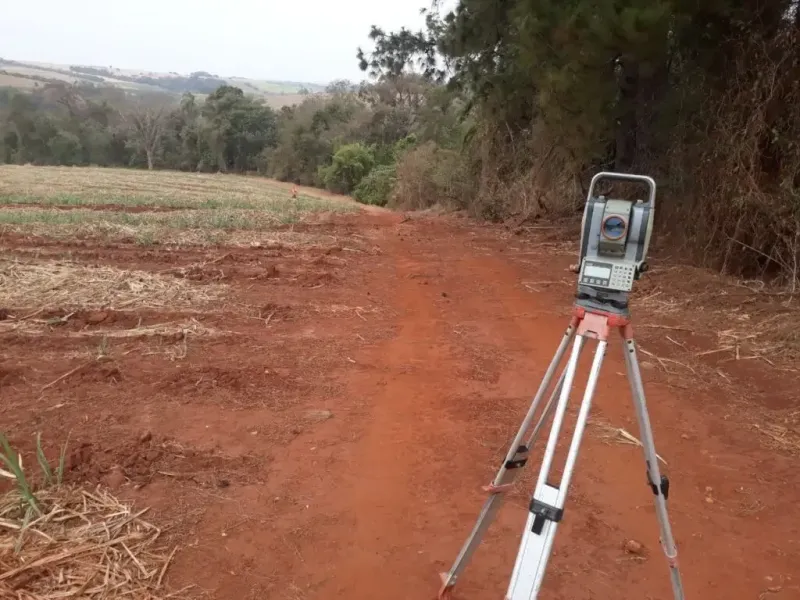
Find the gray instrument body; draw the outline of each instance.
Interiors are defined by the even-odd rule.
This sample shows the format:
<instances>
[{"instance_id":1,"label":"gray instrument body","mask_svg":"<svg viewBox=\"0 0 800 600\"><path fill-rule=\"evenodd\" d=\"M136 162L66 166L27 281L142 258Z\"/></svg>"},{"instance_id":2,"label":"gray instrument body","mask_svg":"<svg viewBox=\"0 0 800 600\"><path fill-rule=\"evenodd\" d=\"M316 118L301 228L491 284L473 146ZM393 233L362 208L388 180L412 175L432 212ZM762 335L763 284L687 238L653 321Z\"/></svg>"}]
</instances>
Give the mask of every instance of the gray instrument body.
<instances>
[{"instance_id":1,"label":"gray instrument body","mask_svg":"<svg viewBox=\"0 0 800 600\"><path fill-rule=\"evenodd\" d=\"M590 185L583 217L580 253L577 304L592 309L596 309L628 315L627 301L634 282L647 267L646 258L652 232L655 204L656 184L651 177L610 172L601 172L594 176ZM649 192L646 201L636 201L616 200L594 195L596 184L603 179L608 179L646 184Z\"/></svg>"}]
</instances>

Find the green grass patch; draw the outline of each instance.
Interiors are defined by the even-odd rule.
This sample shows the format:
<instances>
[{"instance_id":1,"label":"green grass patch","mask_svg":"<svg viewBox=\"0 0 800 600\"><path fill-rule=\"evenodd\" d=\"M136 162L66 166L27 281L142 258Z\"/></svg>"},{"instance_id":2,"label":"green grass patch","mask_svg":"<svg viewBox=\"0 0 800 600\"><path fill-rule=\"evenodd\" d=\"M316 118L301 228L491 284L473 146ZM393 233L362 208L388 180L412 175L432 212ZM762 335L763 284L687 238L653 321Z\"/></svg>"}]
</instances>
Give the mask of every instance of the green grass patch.
<instances>
[{"instance_id":1,"label":"green grass patch","mask_svg":"<svg viewBox=\"0 0 800 600\"><path fill-rule=\"evenodd\" d=\"M41 515L42 505L35 493L33 485L23 468L21 456L11 447L9 440L4 433L0 431L0 464L9 470L0 469L0 476L13 480L22 499L27 503L29 511L26 520L30 518L32 512ZM62 485L67 447L66 441L62 447L57 466L54 471L47 459L42 448L41 434L36 435L36 458L42 473L45 486Z\"/></svg>"},{"instance_id":2,"label":"green grass patch","mask_svg":"<svg viewBox=\"0 0 800 600\"><path fill-rule=\"evenodd\" d=\"M34 195L1 194L0 199L0 206L18 205L59 206L75 207L105 205L116 205L126 207L160 207L176 209L217 210L231 209L250 210L262 210L274 213L291 212L298 213L327 211L336 212L348 212L356 209L343 203L302 195L295 199L290 200L266 197L262 199L242 198L237 196L199 199L134 195L129 196L105 194L95 195L59 194L50 196Z\"/></svg>"},{"instance_id":3,"label":"green grass patch","mask_svg":"<svg viewBox=\"0 0 800 600\"><path fill-rule=\"evenodd\" d=\"M268 229L277 225L298 223L303 217L316 212L352 212L359 209L345 203L309 198L290 203L282 202L265 203L258 210L230 209L207 209L165 212L144 212L134 213L77 209L71 210L31 209L12 209L0 210L0 225L25 225L36 224L61 225L106 224L133 228L152 227L179 229L203 229L256 231Z\"/></svg>"}]
</instances>

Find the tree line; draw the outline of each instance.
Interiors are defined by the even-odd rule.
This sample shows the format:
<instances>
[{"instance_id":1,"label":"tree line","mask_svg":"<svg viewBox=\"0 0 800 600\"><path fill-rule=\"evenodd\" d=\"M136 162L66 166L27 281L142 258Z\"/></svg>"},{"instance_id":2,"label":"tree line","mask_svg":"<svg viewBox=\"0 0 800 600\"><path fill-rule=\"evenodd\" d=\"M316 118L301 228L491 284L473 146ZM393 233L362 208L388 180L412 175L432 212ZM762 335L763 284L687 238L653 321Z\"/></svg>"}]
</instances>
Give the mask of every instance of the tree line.
<instances>
[{"instance_id":1,"label":"tree line","mask_svg":"<svg viewBox=\"0 0 800 600\"><path fill-rule=\"evenodd\" d=\"M361 201L385 206L396 186L398 161L411 151L421 149L454 155L462 145L464 122L459 119L460 95L413 73L401 77L355 85L344 80L331 83L324 94L308 94L300 104L275 110L233 86L222 84L204 98L186 92L179 101L164 94L134 94L94 86L51 83L30 92L0 88L0 162L42 165L91 165L212 172L256 172L285 181L326 188L337 193L352 193Z\"/></svg>"},{"instance_id":2,"label":"tree line","mask_svg":"<svg viewBox=\"0 0 800 600\"><path fill-rule=\"evenodd\" d=\"M796 284L800 259L800 13L799 0L508 0L460 0L452 11L442 14L434 0L423 30L388 32L372 27L373 49L358 52L362 68L378 79L393 79L413 70L458 92L466 100L474 125L461 152L471 183L468 204L475 214L531 219L580 210L589 178L601 168L652 174L661 185L661 203L656 226L673 251L683 250L699 263L749 277L777 274Z\"/></svg>"},{"instance_id":3,"label":"tree line","mask_svg":"<svg viewBox=\"0 0 800 600\"><path fill-rule=\"evenodd\" d=\"M257 171L271 177L352 194L362 201L416 208L437 203L463 209L482 219L512 219L517 223L580 213L589 177L602 168L654 175L660 185L659 238L700 263L745 276L779 275L796 283L800 258L800 18L797 0L717 0L705 2L674 0L460 0L452 11L442 12L434 0L421 31L386 31L375 25L369 33L371 48L358 51L357 60L369 79L358 85L336 82L322 95L307 95L302 103L275 112L228 84L203 97L186 94L178 105L165 105L152 98L105 98L97 89L50 86L30 93L0 92L0 161L45 164L98 164L208 171Z\"/></svg>"}]
</instances>

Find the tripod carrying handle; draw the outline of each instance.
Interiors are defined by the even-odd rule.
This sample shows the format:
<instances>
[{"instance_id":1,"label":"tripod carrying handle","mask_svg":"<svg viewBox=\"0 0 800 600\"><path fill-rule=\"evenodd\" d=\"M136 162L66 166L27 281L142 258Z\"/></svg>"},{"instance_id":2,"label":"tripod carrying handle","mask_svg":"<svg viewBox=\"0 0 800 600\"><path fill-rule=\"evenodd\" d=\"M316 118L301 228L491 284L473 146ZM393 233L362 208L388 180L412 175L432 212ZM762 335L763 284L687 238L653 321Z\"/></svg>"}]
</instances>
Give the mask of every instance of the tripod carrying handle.
<instances>
[{"instance_id":1,"label":"tripod carrying handle","mask_svg":"<svg viewBox=\"0 0 800 600\"><path fill-rule=\"evenodd\" d=\"M648 176L611 172L600 172L593 177L590 184L587 199L590 200L593 196L594 188L599 181L605 179L610 179L614 180L645 184L648 188L648 198L646 203L650 205L651 209L654 209L656 192L656 184L653 178Z\"/></svg>"}]
</instances>

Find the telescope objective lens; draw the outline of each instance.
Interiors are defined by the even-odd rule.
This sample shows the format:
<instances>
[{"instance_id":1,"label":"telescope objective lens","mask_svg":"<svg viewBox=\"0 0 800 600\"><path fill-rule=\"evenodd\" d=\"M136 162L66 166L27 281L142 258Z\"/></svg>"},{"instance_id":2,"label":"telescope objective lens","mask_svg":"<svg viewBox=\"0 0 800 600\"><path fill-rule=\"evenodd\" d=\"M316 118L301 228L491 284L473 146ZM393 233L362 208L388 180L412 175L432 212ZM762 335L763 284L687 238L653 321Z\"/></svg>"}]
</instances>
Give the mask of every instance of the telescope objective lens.
<instances>
[{"instance_id":1,"label":"telescope objective lens","mask_svg":"<svg viewBox=\"0 0 800 600\"><path fill-rule=\"evenodd\" d=\"M619 239L625 234L626 228L626 223L621 217L613 216L607 219L603 224L603 234L606 238L614 240Z\"/></svg>"}]
</instances>

